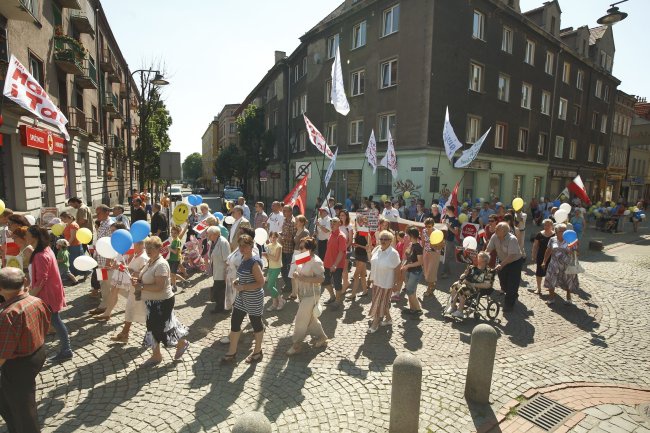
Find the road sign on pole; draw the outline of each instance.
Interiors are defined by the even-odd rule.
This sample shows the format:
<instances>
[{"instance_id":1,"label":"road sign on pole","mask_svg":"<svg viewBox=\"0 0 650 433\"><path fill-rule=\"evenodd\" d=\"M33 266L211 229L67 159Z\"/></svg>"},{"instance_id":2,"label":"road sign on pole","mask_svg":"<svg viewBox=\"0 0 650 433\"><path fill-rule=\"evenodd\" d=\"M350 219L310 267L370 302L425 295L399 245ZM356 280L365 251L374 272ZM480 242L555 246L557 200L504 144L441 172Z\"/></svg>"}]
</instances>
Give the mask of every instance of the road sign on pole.
<instances>
[{"instance_id":1,"label":"road sign on pole","mask_svg":"<svg viewBox=\"0 0 650 433\"><path fill-rule=\"evenodd\" d=\"M180 152L164 152L160 154L160 173L161 179L169 181L182 180L181 163L181 157Z\"/></svg>"}]
</instances>

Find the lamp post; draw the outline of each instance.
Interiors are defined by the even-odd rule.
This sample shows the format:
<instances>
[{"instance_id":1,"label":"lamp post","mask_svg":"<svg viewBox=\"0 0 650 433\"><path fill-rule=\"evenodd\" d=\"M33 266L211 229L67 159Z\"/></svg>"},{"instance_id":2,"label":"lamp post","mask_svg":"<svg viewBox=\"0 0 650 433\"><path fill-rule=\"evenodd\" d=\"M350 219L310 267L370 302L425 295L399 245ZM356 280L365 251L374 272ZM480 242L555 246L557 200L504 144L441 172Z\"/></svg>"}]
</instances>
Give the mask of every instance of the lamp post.
<instances>
[{"instance_id":1,"label":"lamp post","mask_svg":"<svg viewBox=\"0 0 650 433\"><path fill-rule=\"evenodd\" d=\"M619 8L615 6L622 3L629 1L627 0L623 0L610 5L611 7L607 10L607 14L597 20L597 23L603 25L612 25L625 19L628 15L627 13L619 11Z\"/></svg>"},{"instance_id":2,"label":"lamp post","mask_svg":"<svg viewBox=\"0 0 650 433\"><path fill-rule=\"evenodd\" d=\"M138 107L139 118L140 120L139 130L140 146L144 145L143 141L145 136L146 121L142 121L145 117L145 108L149 99L148 93L153 89L153 86L162 86L170 84L158 70L152 70L151 68L146 70L142 69L134 71L130 75L132 78L136 73L140 73L141 93L140 93L142 100ZM130 188L129 195L133 190L134 164L133 160L131 123L130 106L127 111L127 123L129 132L127 137L128 141L128 149L130 168L129 166L130 176ZM144 166L144 160L146 152L140 148L140 181L139 183L140 191L144 191L144 178L143 174ZM127 96L129 106L131 102L131 79L127 79ZM153 79L149 79L150 75L155 74Z\"/></svg>"}]
</instances>

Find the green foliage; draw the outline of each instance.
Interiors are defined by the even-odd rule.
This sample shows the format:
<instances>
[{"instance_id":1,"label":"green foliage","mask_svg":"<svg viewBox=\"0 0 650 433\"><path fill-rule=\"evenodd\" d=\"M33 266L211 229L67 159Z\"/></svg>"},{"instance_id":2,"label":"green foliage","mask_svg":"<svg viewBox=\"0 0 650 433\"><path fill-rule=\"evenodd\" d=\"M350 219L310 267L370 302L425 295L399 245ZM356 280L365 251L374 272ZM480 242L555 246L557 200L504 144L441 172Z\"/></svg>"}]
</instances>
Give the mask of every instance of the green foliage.
<instances>
[{"instance_id":1,"label":"green foliage","mask_svg":"<svg viewBox=\"0 0 650 433\"><path fill-rule=\"evenodd\" d=\"M259 173L267 167L272 153L274 142L274 137L270 132L266 131L264 119L264 110L254 105L249 105L237 119L236 122L238 129L240 153L244 158L239 158L239 164L236 169L244 184L244 192L248 194L248 179L253 177L257 178ZM258 196L261 196L261 183L258 181L257 185L258 189Z\"/></svg>"},{"instance_id":2,"label":"green foliage","mask_svg":"<svg viewBox=\"0 0 650 433\"><path fill-rule=\"evenodd\" d=\"M221 183L226 184L230 183L231 179L234 177L239 176L238 168L243 160L245 164L245 157L240 153L240 149L235 144L230 144L230 145L222 149L219 153L215 161L215 174Z\"/></svg>"},{"instance_id":3,"label":"green foliage","mask_svg":"<svg viewBox=\"0 0 650 433\"><path fill-rule=\"evenodd\" d=\"M183 178L195 182L202 174L202 154L196 152L189 155L185 160L182 165L183 174Z\"/></svg>"},{"instance_id":4,"label":"green foliage","mask_svg":"<svg viewBox=\"0 0 650 433\"><path fill-rule=\"evenodd\" d=\"M168 134L169 128L172 123L172 119L168 111L157 90L153 89L149 94L149 99L143 102L140 111L140 119L141 125L147 126L140 131L143 135L138 138L137 142L138 146L135 155L137 160L141 165L141 181L158 181L160 178L160 166L159 159L162 152L168 151L171 145L171 140Z\"/></svg>"}]
</instances>

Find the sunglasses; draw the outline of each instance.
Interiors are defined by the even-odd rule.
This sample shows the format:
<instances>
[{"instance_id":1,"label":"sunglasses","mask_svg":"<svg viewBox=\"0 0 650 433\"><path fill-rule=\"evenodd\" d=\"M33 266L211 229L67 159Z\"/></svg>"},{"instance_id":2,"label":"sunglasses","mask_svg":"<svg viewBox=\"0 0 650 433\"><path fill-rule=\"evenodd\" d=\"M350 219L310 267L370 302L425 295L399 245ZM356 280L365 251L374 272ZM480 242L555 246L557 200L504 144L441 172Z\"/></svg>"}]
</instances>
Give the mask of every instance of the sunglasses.
<instances>
[{"instance_id":1,"label":"sunglasses","mask_svg":"<svg viewBox=\"0 0 650 433\"><path fill-rule=\"evenodd\" d=\"M391 239L389 238L380 238L380 241L391 241Z\"/></svg>"}]
</instances>

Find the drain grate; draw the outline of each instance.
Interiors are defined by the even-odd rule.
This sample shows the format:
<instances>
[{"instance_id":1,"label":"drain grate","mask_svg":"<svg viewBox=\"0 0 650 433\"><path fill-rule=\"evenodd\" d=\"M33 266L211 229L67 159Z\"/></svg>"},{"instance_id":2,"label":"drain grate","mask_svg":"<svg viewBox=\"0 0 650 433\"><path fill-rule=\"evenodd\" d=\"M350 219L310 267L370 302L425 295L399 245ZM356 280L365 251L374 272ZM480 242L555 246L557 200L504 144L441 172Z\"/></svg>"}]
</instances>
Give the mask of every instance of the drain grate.
<instances>
[{"instance_id":1,"label":"drain grate","mask_svg":"<svg viewBox=\"0 0 650 433\"><path fill-rule=\"evenodd\" d=\"M541 395L537 395L525 404L517 411L518 415L547 431L551 431L563 424L566 420L574 411L560 404Z\"/></svg>"}]
</instances>

